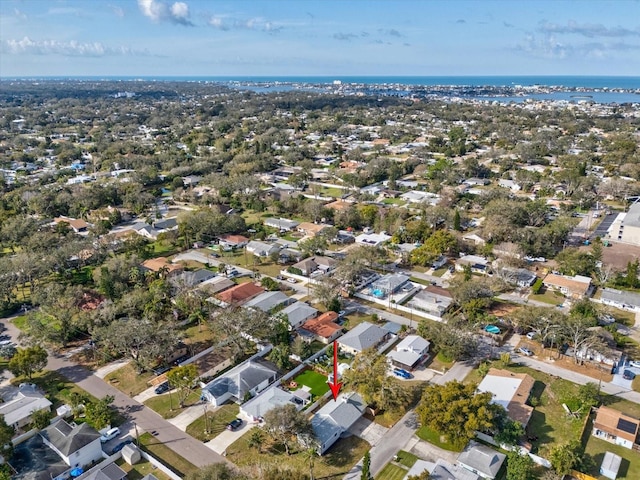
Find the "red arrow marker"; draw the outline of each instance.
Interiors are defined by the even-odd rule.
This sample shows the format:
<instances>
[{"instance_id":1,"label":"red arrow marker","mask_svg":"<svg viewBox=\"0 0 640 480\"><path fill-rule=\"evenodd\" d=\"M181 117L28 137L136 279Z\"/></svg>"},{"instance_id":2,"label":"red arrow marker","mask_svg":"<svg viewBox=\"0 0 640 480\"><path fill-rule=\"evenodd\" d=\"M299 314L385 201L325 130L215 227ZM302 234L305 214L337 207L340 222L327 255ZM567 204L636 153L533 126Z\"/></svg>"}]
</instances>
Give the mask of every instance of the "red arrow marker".
<instances>
[{"instance_id":1,"label":"red arrow marker","mask_svg":"<svg viewBox=\"0 0 640 480\"><path fill-rule=\"evenodd\" d=\"M342 382L338 382L338 350L337 341L334 340L333 345L333 383L327 382L330 388L333 395L334 401L336 401L342 385Z\"/></svg>"}]
</instances>

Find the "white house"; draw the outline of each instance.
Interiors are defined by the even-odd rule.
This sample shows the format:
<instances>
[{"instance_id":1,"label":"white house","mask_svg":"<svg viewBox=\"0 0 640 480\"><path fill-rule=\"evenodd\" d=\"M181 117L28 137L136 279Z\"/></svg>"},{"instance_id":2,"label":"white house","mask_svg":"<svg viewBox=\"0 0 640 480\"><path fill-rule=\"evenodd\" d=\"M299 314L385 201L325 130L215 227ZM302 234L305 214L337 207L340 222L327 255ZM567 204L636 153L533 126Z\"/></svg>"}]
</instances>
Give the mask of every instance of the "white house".
<instances>
[{"instance_id":1,"label":"white house","mask_svg":"<svg viewBox=\"0 0 640 480\"><path fill-rule=\"evenodd\" d=\"M86 423L72 426L63 420L59 420L43 429L40 433L44 443L57 453L65 463L71 467L83 467L103 458L100 440L100 434Z\"/></svg>"},{"instance_id":2,"label":"white house","mask_svg":"<svg viewBox=\"0 0 640 480\"><path fill-rule=\"evenodd\" d=\"M280 231L290 231L294 229L298 226L300 222L282 218L268 218L264 220L264 225L269 227L274 228Z\"/></svg>"},{"instance_id":3,"label":"white house","mask_svg":"<svg viewBox=\"0 0 640 480\"><path fill-rule=\"evenodd\" d=\"M318 310L303 302L298 301L288 306L279 312L279 314L285 315L288 320L291 330L295 330L302 326L306 321L316 317L318 313Z\"/></svg>"},{"instance_id":4,"label":"white house","mask_svg":"<svg viewBox=\"0 0 640 480\"><path fill-rule=\"evenodd\" d=\"M246 251L251 253L256 256L261 257L267 257L274 253L279 252L280 248L275 245L259 241L250 241L246 246Z\"/></svg>"},{"instance_id":5,"label":"white house","mask_svg":"<svg viewBox=\"0 0 640 480\"><path fill-rule=\"evenodd\" d=\"M376 247L391 239L392 237L388 235L384 232L378 234L374 233L365 233L358 235L355 239L355 243L362 244Z\"/></svg>"},{"instance_id":6,"label":"white house","mask_svg":"<svg viewBox=\"0 0 640 480\"><path fill-rule=\"evenodd\" d=\"M601 302L606 305L625 310L634 311L640 311L640 294L628 291L623 291L610 288L603 288L601 295Z\"/></svg>"},{"instance_id":7,"label":"white house","mask_svg":"<svg viewBox=\"0 0 640 480\"><path fill-rule=\"evenodd\" d=\"M465 266L469 266L472 272L485 275L489 273L490 267L489 261L487 258L475 255L465 255L457 259L455 269L458 271L464 271Z\"/></svg>"},{"instance_id":8,"label":"white house","mask_svg":"<svg viewBox=\"0 0 640 480\"><path fill-rule=\"evenodd\" d=\"M295 392L285 391L276 386L268 389L242 405L239 412L250 421L256 422L261 420L267 412L278 406L283 406L289 404L293 404L297 410L301 410L309 401L309 395L297 396ZM301 393L305 393L303 389Z\"/></svg>"},{"instance_id":9,"label":"white house","mask_svg":"<svg viewBox=\"0 0 640 480\"><path fill-rule=\"evenodd\" d=\"M431 285L429 285L416 294L409 302L408 307L425 312L436 317L441 318L453 302L453 298L449 291L443 288Z\"/></svg>"},{"instance_id":10,"label":"white house","mask_svg":"<svg viewBox=\"0 0 640 480\"><path fill-rule=\"evenodd\" d=\"M4 400L4 403L0 404L0 416L3 417L6 424L18 430L32 422L31 416L35 412L43 410L50 411L52 403L41 393L33 386L28 384L20 386L18 391Z\"/></svg>"},{"instance_id":11,"label":"white house","mask_svg":"<svg viewBox=\"0 0 640 480\"><path fill-rule=\"evenodd\" d=\"M487 446L471 441L465 448L458 458L457 463L464 468L474 473L487 480L493 480L497 475L502 465L506 458L506 455L498 452Z\"/></svg>"},{"instance_id":12,"label":"white house","mask_svg":"<svg viewBox=\"0 0 640 480\"><path fill-rule=\"evenodd\" d=\"M208 383L202 387L202 397L211 403L215 406L219 406L231 400L240 403L244 401L247 396L254 396L265 389L277 379L277 372L264 364L253 361L248 361L239 365Z\"/></svg>"},{"instance_id":13,"label":"white house","mask_svg":"<svg viewBox=\"0 0 640 480\"><path fill-rule=\"evenodd\" d=\"M640 425L640 421L621 412L612 408L602 406L598 408L596 417L594 421L592 435L596 437L626 448L632 449L637 440Z\"/></svg>"},{"instance_id":14,"label":"white house","mask_svg":"<svg viewBox=\"0 0 640 480\"><path fill-rule=\"evenodd\" d=\"M344 335L338 340L338 344L341 350L354 355L368 348L375 348L389 338L390 334L387 330L368 322L362 322Z\"/></svg>"},{"instance_id":15,"label":"white house","mask_svg":"<svg viewBox=\"0 0 640 480\"><path fill-rule=\"evenodd\" d=\"M361 397L356 393L343 393L338 397L336 401L330 401L321 408L314 416L311 421L313 431L315 437L319 443L317 450L319 455L324 454L340 437L347 430L365 413L366 405Z\"/></svg>"},{"instance_id":16,"label":"white house","mask_svg":"<svg viewBox=\"0 0 640 480\"><path fill-rule=\"evenodd\" d=\"M255 308L267 313L278 307L283 305L286 306L295 302L295 299L292 298L279 291L269 291L260 294L246 302L243 306L246 308Z\"/></svg>"},{"instance_id":17,"label":"white house","mask_svg":"<svg viewBox=\"0 0 640 480\"><path fill-rule=\"evenodd\" d=\"M396 346L394 350L387 354L387 357L393 365L405 369L411 370L422 361L428 358L428 353L430 345L430 342L417 335L408 335Z\"/></svg>"},{"instance_id":18,"label":"white house","mask_svg":"<svg viewBox=\"0 0 640 480\"><path fill-rule=\"evenodd\" d=\"M521 186L517 183L512 180L506 179L500 179L498 183L499 187L507 188L515 192L517 192L521 190Z\"/></svg>"}]
</instances>

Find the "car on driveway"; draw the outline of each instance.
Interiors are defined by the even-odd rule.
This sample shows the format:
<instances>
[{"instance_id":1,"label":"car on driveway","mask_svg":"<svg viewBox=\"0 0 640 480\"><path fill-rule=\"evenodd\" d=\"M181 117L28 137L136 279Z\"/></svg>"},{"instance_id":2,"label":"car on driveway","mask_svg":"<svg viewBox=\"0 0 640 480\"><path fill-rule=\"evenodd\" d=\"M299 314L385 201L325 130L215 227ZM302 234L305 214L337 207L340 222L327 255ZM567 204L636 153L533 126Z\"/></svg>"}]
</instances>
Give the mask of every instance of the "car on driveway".
<instances>
[{"instance_id":1,"label":"car on driveway","mask_svg":"<svg viewBox=\"0 0 640 480\"><path fill-rule=\"evenodd\" d=\"M530 340L533 340L537 334L537 332L533 332L533 331L526 334L526 338Z\"/></svg>"},{"instance_id":2,"label":"car on driveway","mask_svg":"<svg viewBox=\"0 0 640 480\"><path fill-rule=\"evenodd\" d=\"M623 378L627 380L631 380L635 379L636 375L633 371L629 370L624 370L623 374Z\"/></svg>"},{"instance_id":3,"label":"car on driveway","mask_svg":"<svg viewBox=\"0 0 640 480\"><path fill-rule=\"evenodd\" d=\"M412 374L403 369L402 369L397 368L393 370L393 374L399 377L404 379L408 379L412 378Z\"/></svg>"},{"instance_id":4,"label":"car on driveway","mask_svg":"<svg viewBox=\"0 0 640 480\"><path fill-rule=\"evenodd\" d=\"M123 449L126 445L133 443L133 440L129 439L126 440L119 443L112 449L111 454L114 454L118 452Z\"/></svg>"},{"instance_id":5,"label":"car on driveway","mask_svg":"<svg viewBox=\"0 0 640 480\"><path fill-rule=\"evenodd\" d=\"M231 431L235 431L239 429L242 426L243 422L240 418L237 418L227 424L226 428Z\"/></svg>"},{"instance_id":6,"label":"car on driveway","mask_svg":"<svg viewBox=\"0 0 640 480\"><path fill-rule=\"evenodd\" d=\"M629 361L629 366L632 367L636 368L640 368L640 361Z\"/></svg>"},{"instance_id":7,"label":"car on driveway","mask_svg":"<svg viewBox=\"0 0 640 480\"><path fill-rule=\"evenodd\" d=\"M525 347L520 347L518 350L520 353L526 356L532 356L533 354L533 352L529 349Z\"/></svg>"},{"instance_id":8,"label":"car on driveway","mask_svg":"<svg viewBox=\"0 0 640 480\"><path fill-rule=\"evenodd\" d=\"M164 382L156 387L154 391L155 391L156 394L161 394L166 392L170 390L170 387L168 382Z\"/></svg>"},{"instance_id":9,"label":"car on driveway","mask_svg":"<svg viewBox=\"0 0 640 480\"><path fill-rule=\"evenodd\" d=\"M105 443L115 438L120 435L120 431L119 428L115 427L110 429L106 432L100 437L100 441L101 443Z\"/></svg>"},{"instance_id":10,"label":"car on driveway","mask_svg":"<svg viewBox=\"0 0 640 480\"><path fill-rule=\"evenodd\" d=\"M288 279L287 277L287 281L294 284L297 283L297 279L290 277Z\"/></svg>"}]
</instances>

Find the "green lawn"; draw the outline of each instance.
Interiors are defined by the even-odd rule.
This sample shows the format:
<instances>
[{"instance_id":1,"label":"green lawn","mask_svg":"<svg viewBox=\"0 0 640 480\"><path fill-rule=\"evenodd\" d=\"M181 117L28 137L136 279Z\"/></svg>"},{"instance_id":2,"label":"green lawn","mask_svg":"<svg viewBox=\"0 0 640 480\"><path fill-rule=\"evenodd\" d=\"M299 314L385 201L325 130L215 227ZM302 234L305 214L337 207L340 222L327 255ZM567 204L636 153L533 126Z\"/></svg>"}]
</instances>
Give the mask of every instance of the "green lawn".
<instances>
[{"instance_id":1,"label":"green lawn","mask_svg":"<svg viewBox=\"0 0 640 480\"><path fill-rule=\"evenodd\" d=\"M42 389L53 404L52 408L55 409L64 404L69 402L70 394L77 393L84 395L92 401L97 399L91 395L76 384L57 372L46 370L35 374L31 380L21 377L14 378L11 383L16 385L22 382L28 381L36 384Z\"/></svg>"},{"instance_id":2,"label":"green lawn","mask_svg":"<svg viewBox=\"0 0 640 480\"><path fill-rule=\"evenodd\" d=\"M404 205L407 203L405 201L399 198L387 198L382 201L383 204L390 205L397 205L399 206Z\"/></svg>"},{"instance_id":3,"label":"green lawn","mask_svg":"<svg viewBox=\"0 0 640 480\"><path fill-rule=\"evenodd\" d=\"M541 290L542 293L537 294L533 294L528 297L532 300L538 301L552 305L557 305L562 304L565 300L564 296L561 294L552 290L547 289L543 287Z\"/></svg>"},{"instance_id":4,"label":"green lawn","mask_svg":"<svg viewBox=\"0 0 640 480\"><path fill-rule=\"evenodd\" d=\"M121 458L115 463L127 473L127 480L140 480L149 474L153 474L159 480L171 480L168 476L158 469L153 466L149 461L142 460L134 465L130 465Z\"/></svg>"},{"instance_id":5,"label":"green lawn","mask_svg":"<svg viewBox=\"0 0 640 480\"><path fill-rule=\"evenodd\" d=\"M167 257L178 253L181 249L175 245L168 241L164 240L157 240L157 241L150 243L153 258L163 256Z\"/></svg>"},{"instance_id":6,"label":"green lawn","mask_svg":"<svg viewBox=\"0 0 640 480\"><path fill-rule=\"evenodd\" d=\"M227 448L227 459L241 467L248 466L259 466L263 468L272 465L284 465L303 472L309 472L309 460L304 456L302 451L292 450L292 454L287 457L283 447L276 445L269 445L266 440L261 448L249 446L250 433L243 436ZM322 457L314 456L314 474L315 478L326 480L335 480L342 479L347 472L361 459L370 446L367 442L355 436L339 439Z\"/></svg>"},{"instance_id":7,"label":"green lawn","mask_svg":"<svg viewBox=\"0 0 640 480\"><path fill-rule=\"evenodd\" d=\"M187 427L186 433L204 442L211 440L225 430L227 424L236 418L239 413L239 406L234 403L221 406L213 412L208 412L206 422L204 414Z\"/></svg>"},{"instance_id":8,"label":"green lawn","mask_svg":"<svg viewBox=\"0 0 640 480\"><path fill-rule=\"evenodd\" d=\"M606 480L607 477L599 475L599 468L606 452L609 451L623 458L617 478L619 480L633 480L640 479L640 453L631 450L624 447L613 444L589 435L585 450L585 454L589 455L593 461L593 466L588 473L601 480Z\"/></svg>"},{"instance_id":9,"label":"green lawn","mask_svg":"<svg viewBox=\"0 0 640 480\"><path fill-rule=\"evenodd\" d=\"M409 468L413 466L418 459L417 456L403 450L400 450L396 455L396 462L401 464Z\"/></svg>"},{"instance_id":10,"label":"green lawn","mask_svg":"<svg viewBox=\"0 0 640 480\"><path fill-rule=\"evenodd\" d=\"M26 330L27 326L27 316L25 315L20 315L22 316L15 317L12 322L19 330L24 331Z\"/></svg>"},{"instance_id":11,"label":"green lawn","mask_svg":"<svg viewBox=\"0 0 640 480\"><path fill-rule=\"evenodd\" d=\"M135 368L130 362L124 366L112 372L105 376L105 380L113 386L130 396L135 396L150 387L148 381L154 376L152 372L148 372L138 373Z\"/></svg>"},{"instance_id":12,"label":"green lawn","mask_svg":"<svg viewBox=\"0 0 640 480\"><path fill-rule=\"evenodd\" d=\"M448 267L442 267L442 268L434 270L432 274L432 275L436 276L441 277L448 271Z\"/></svg>"},{"instance_id":13,"label":"green lawn","mask_svg":"<svg viewBox=\"0 0 640 480\"><path fill-rule=\"evenodd\" d=\"M440 448L451 451L456 452L461 452L463 448L458 448L452 444L443 439L441 434L425 426L421 426L416 432L416 435L423 440L427 441Z\"/></svg>"},{"instance_id":14,"label":"green lawn","mask_svg":"<svg viewBox=\"0 0 640 480\"><path fill-rule=\"evenodd\" d=\"M304 385L309 387L311 393L315 398L323 395L330 390L327 381L327 377L312 370L306 370L292 380L300 386Z\"/></svg>"},{"instance_id":15,"label":"green lawn","mask_svg":"<svg viewBox=\"0 0 640 480\"><path fill-rule=\"evenodd\" d=\"M144 404L166 419L173 418L183 412L183 408L180 408L178 402L178 397L177 393L166 393L168 394L157 395L145 401ZM185 408L193 405L199 402L200 397L200 393L199 389L190 393L185 402Z\"/></svg>"},{"instance_id":16,"label":"green lawn","mask_svg":"<svg viewBox=\"0 0 640 480\"><path fill-rule=\"evenodd\" d=\"M375 478L375 480L402 480L406 475L409 470L391 463L388 463L382 470Z\"/></svg>"},{"instance_id":17,"label":"green lawn","mask_svg":"<svg viewBox=\"0 0 640 480\"><path fill-rule=\"evenodd\" d=\"M151 455L152 455L177 474L183 477L190 473L200 470L195 466L166 446L149 433L145 433L139 437L141 447Z\"/></svg>"}]
</instances>

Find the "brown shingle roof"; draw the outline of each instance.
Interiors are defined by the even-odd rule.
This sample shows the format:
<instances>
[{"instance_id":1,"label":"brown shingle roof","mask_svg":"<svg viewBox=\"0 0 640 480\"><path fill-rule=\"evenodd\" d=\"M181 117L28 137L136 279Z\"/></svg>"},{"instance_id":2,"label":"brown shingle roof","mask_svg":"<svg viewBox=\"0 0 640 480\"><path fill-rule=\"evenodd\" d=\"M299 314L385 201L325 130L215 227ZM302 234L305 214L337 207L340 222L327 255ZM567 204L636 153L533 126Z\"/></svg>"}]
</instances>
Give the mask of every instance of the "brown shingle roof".
<instances>
[{"instance_id":1,"label":"brown shingle roof","mask_svg":"<svg viewBox=\"0 0 640 480\"><path fill-rule=\"evenodd\" d=\"M240 305L257 296L265 291L263 288L250 282L240 284L216 295L216 298L230 305Z\"/></svg>"},{"instance_id":2,"label":"brown shingle roof","mask_svg":"<svg viewBox=\"0 0 640 480\"><path fill-rule=\"evenodd\" d=\"M594 424L595 428L632 442L635 443L638 432L640 421L634 418L628 416L619 411L602 405L598 410ZM633 433L620 429L619 426L620 420L626 421L630 425L635 426Z\"/></svg>"},{"instance_id":3,"label":"brown shingle roof","mask_svg":"<svg viewBox=\"0 0 640 480\"><path fill-rule=\"evenodd\" d=\"M159 257L146 260L142 263L142 266L149 270L156 272L160 272L161 270L166 269L168 273L170 273L183 270L183 266L178 264L174 264L170 263L166 257Z\"/></svg>"},{"instance_id":4,"label":"brown shingle roof","mask_svg":"<svg viewBox=\"0 0 640 480\"><path fill-rule=\"evenodd\" d=\"M338 313L331 311L323 313L319 316L304 323L302 328L307 331L324 338L329 338L342 328L334 322L338 317Z\"/></svg>"}]
</instances>

